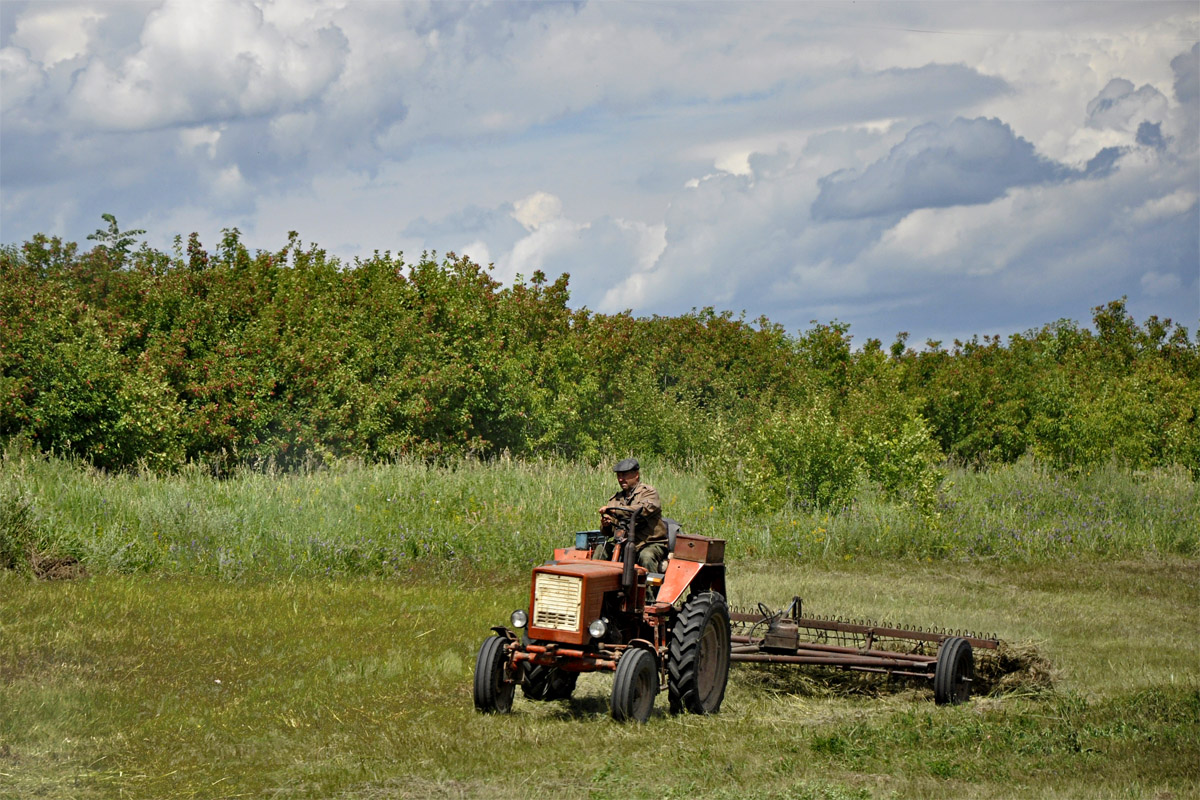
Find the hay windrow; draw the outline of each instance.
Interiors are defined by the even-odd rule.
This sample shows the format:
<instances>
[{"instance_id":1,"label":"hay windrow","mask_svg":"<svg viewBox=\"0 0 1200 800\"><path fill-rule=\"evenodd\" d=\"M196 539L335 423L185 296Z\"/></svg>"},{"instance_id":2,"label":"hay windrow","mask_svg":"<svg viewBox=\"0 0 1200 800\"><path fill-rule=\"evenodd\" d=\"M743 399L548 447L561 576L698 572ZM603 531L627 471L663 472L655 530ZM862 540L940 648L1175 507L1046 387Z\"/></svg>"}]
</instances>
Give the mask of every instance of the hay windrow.
<instances>
[{"instance_id":1,"label":"hay windrow","mask_svg":"<svg viewBox=\"0 0 1200 800\"><path fill-rule=\"evenodd\" d=\"M742 664L732 673L732 677L745 686L764 691L808 697L842 697L853 696L876 697L901 693L924 685L920 679L907 679L818 666L799 667L790 665ZM1053 688L1055 673L1053 665L1033 642L1013 643L1002 641L997 649L974 648L975 671L974 696L1043 692Z\"/></svg>"},{"instance_id":2,"label":"hay windrow","mask_svg":"<svg viewBox=\"0 0 1200 800\"><path fill-rule=\"evenodd\" d=\"M1046 691L1053 687L1055 671L1051 663L1033 642L1010 643L1002 640L996 650L975 648L975 693L980 695Z\"/></svg>"},{"instance_id":3,"label":"hay windrow","mask_svg":"<svg viewBox=\"0 0 1200 800\"><path fill-rule=\"evenodd\" d=\"M87 576L87 568L74 557L40 552L31 550L29 554L29 564L35 577L41 580L70 580L82 578Z\"/></svg>"}]
</instances>

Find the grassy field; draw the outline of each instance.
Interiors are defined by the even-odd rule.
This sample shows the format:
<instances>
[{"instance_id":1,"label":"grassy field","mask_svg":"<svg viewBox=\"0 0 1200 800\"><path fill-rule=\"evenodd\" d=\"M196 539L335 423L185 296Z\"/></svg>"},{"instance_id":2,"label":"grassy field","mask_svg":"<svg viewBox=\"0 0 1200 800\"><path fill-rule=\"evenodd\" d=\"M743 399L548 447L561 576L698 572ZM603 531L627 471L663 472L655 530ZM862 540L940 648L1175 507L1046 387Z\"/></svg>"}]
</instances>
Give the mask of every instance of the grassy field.
<instances>
[{"instance_id":1,"label":"grassy field","mask_svg":"<svg viewBox=\"0 0 1200 800\"><path fill-rule=\"evenodd\" d=\"M1194 633L1200 589L1194 561L1028 566L916 565L899 575L889 562L779 568L763 561L734 564L733 600L780 601L798 591L815 613L877 614L918 623L986 627L1013 641L1035 641L1058 671L1055 689L978 698L961 707L935 707L926 688L831 679L818 670L735 668L723 712L713 718L670 717L663 698L647 726L619 726L607 717L609 679L585 675L573 701L540 704L518 699L513 715L485 718L473 712L470 685L475 651L487 630L523 601L526 577L514 570L437 579L335 578L233 582L193 577L108 576L73 582L41 583L10 577L0 582L4 623L0 629L0 795L7 797L729 797L1129 797L1200 797L1200 646Z\"/></svg>"},{"instance_id":2,"label":"grassy field","mask_svg":"<svg viewBox=\"0 0 1200 800\"><path fill-rule=\"evenodd\" d=\"M481 717L471 707L471 672L481 639L528 596L528 568L573 529L591 527L593 509L610 490L611 472L566 465L505 463L438 469L403 464L291 476L243 474L219 483L197 473L167 478L104 475L57 461L9 457L0 480L10 509L21 498L39 547L78 557L88 577L69 581L36 581L15 571L0 572L0 798L318 797L817 798L1200 798L1200 568L1196 485L1175 473L1054 476L1029 464L985 474L954 473L939 517L929 519L866 495L839 515L799 510L751 520L708 505L702 480L682 469L651 472L672 513L695 532L729 536L731 602L780 604L799 593L807 611L987 632L1036 648L1054 666L1054 687L980 697L961 707L936 707L927 688L851 679L815 670L736 667L721 715L670 717L664 697L646 726L617 725L608 718L609 678L585 675L573 701L536 704L519 698L511 716Z\"/></svg>"}]
</instances>

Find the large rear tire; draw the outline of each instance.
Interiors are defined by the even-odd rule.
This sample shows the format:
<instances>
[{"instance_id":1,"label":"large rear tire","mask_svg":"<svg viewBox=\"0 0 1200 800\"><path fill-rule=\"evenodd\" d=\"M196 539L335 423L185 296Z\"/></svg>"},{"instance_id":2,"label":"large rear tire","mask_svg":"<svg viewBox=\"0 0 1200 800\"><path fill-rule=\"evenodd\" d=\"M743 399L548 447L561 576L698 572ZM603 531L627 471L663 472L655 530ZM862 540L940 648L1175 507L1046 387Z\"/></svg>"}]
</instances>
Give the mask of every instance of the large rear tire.
<instances>
[{"instance_id":1,"label":"large rear tire","mask_svg":"<svg viewBox=\"0 0 1200 800\"><path fill-rule=\"evenodd\" d=\"M522 693L528 699L538 701L550 701L570 698L576 686L579 673L566 671L554 666L526 663L521 683Z\"/></svg>"},{"instance_id":2,"label":"large rear tire","mask_svg":"<svg viewBox=\"0 0 1200 800\"><path fill-rule=\"evenodd\" d=\"M974 677L973 654L970 643L959 637L952 637L943 641L939 649L935 669L934 682L935 700L936 704L962 704L969 698Z\"/></svg>"},{"instance_id":3,"label":"large rear tire","mask_svg":"<svg viewBox=\"0 0 1200 800\"><path fill-rule=\"evenodd\" d=\"M477 709L485 713L507 713L511 711L515 688L515 682L507 674L508 655L505 650L506 638L498 635L492 635L484 641L478 653L474 676L474 702Z\"/></svg>"},{"instance_id":4,"label":"large rear tire","mask_svg":"<svg viewBox=\"0 0 1200 800\"><path fill-rule=\"evenodd\" d=\"M698 714L713 714L719 711L727 685L731 650L729 611L724 597L718 592L705 592L689 598L680 611L673 627L668 653L668 690L671 713L688 712Z\"/></svg>"},{"instance_id":5,"label":"large rear tire","mask_svg":"<svg viewBox=\"0 0 1200 800\"><path fill-rule=\"evenodd\" d=\"M611 702L612 717L619 722L632 721L644 724L650 716L659 687L658 671L655 656L648 651L638 648L630 648L619 660L614 678Z\"/></svg>"}]
</instances>

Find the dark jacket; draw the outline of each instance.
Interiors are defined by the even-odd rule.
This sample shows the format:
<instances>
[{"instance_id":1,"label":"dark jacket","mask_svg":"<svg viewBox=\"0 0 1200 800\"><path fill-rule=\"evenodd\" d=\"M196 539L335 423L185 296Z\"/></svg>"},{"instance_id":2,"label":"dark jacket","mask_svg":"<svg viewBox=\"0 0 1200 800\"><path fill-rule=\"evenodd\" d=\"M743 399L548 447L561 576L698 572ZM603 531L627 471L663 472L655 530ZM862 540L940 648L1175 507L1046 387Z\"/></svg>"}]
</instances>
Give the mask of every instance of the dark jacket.
<instances>
[{"instance_id":1,"label":"dark jacket","mask_svg":"<svg viewBox=\"0 0 1200 800\"><path fill-rule=\"evenodd\" d=\"M634 543L639 548L648 543L655 542L668 542L667 525L663 522L661 503L658 492L650 485L641 482L628 493L618 491L609 500L607 505L611 508L610 515L624 521L632 508L639 509L637 528L634 534Z\"/></svg>"}]
</instances>

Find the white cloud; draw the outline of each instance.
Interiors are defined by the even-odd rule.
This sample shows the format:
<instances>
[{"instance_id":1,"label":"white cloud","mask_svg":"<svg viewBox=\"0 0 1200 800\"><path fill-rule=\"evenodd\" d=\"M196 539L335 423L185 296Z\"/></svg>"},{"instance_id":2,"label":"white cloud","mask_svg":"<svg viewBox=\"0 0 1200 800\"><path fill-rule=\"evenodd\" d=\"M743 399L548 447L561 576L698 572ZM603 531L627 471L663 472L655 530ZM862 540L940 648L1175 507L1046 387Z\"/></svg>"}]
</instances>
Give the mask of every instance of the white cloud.
<instances>
[{"instance_id":1,"label":"white cloud","mask_svg":"<svg viewBox=\"0 0 1200 800\"><path fill-rule=\"evenodd\" d=\"M485 266L493 262L489 250L488 245L483 240L476 240L459 249L459 253L478 264Z\"/></svg>"},{"instance_id":2,"label":"white cloud","mask_svg":"<svg viewBox=\"0 0 1200 800\"><path fill-rule=\"evenodd\" d=\"M543 221L531 230L530 234L516 243L506 258L502 259L503 266L502 279L511 280L517 275L529 276L536 270L542 270L546 268L549 261L562 252L572 249L581 231L585 230L587 225L563 219L556 219L551 221Z\"/></svg>"},{"instance_id":3,"label":"white cloud","mask_svg":"<svg viewBox=\"0 0 1200 800\"><path fill-rule=\"evenodd\" d=\"M346 42L340 31L331 27L307 30L293 38L264 20L262 11L246 0L208 0L203 3L170 0L147 16L137 51L112 63L94 59L79 76L71 93L73 114L81 121L114 130L128 130L211 121L289 110L318 95L336 79L344 61Z\"/></svg>"},{"instance_id":4,"label":"white cloud","mask_svg":"<svg viewBox=\"0 0 1200 800\"><path fill-rule=\"evenodd\" d=\"M1175 274L1164 274L1154 271L1150 271L1141 276L1140 285L1146 295L1156 298L1176 293L1182 289L1182 282L1179 276Z\"/></svg>"},{"instance_id":5,"label":"white cloud","mask_svg":"<svg viewBox=\"0 0 1200 800\"><path fill-rule=\"evenodd\" d=\"M1174 217L1185 213L1195 208L1197 201L1197 192L1187 189L1179 189L1167 195L1150 199L1135 209L1130 216L1132 222L1139 225L1143 225L1164 218Z\"/></svg>"},{"instance_id":6,"label":"white cloud","mask_svg":"<svg viewBox=\"0 0 1200 800\"><path fill-rule=\"evenodd\" d=\"M219 198L227 200L233 200L244 196L249 188L239 169L236 165L232 165L219 171L215 177L212 187L215 195Z\"/></svg>"},{"instance_id":7,"label":"white cloud","mask_svg":"<svg viewBox=\"0 0 1200 800\"><path fill-rule=\"evenodd\" d=\"M24 51L11 47L0 48L0 85L3 89L0 93L0 112L6 113L20 105L42 88L45 83L45 76L41 69L25 55Z\"/></svg>"},{"instance_id":8,"label":"white cloud","mask_svg":"<svg viewBox=\"0 0 1200 800\"><path fill-rule=\"evenodd\" d=\"M731 152L719 157L715 160L714 165L718 170L735 175L746 176L751 174L749 159L753 151L749 150Z\"/></svg>"},{"instance_id":9,"label":"white cloud","mask_svg":"<svg viewBox=\"0 0 1200 800\"><path fill-rule=\"evenodd\" d=\"M558 219L562 213L562 203L559 198L551 194L538 191L514 203L513 218L529 231L535 231L547 223Z\"/></svg>"},{"instance_id":10,"label":"white cloud","mask_svg":"<svg viewBox=\"0 0 1200 800\"><path fill-rule=\"evenodd\" d=\"M1168 102L1164 94L1148 84L1135 89L1134 84L1123 78L1113 78L1087 106L1087 125L1092 128L1117 130L1133 133L1141 122L1160 122L1166 117Z\"/></svg>"},{"instance_id":11,"label":"white cloud","mask_svg":"<svg viewBox=\"0 0 1200 800\"><path fill-rule=\"evenodd\" d=\"M33 60L48 68L61 62L73 59L85 54L88 49L95 23L105 17L100 11L84 4L72 3L34 5L28 13L21 16L16 22L12 43L28 51Z\"/></svg>"},{"instance_id":12,"label":"white cloud","mask_svg":"<svg viewBox=\"0 0 1200 800\"><path fill-rule=\"evenodd\" d=\"M194 151L204 152L210 160L216 155L216 149L221 137L219 129L207 126L201 126L193 128L186 128L179 131L180 142L185 154Z\"/></svg>"},{"instance_id":13,"label":"white cloud","mask_svg":"<svg viewBox=\"0 0 1200 800\"><path fill-rule=\"evenodd\" d=\"M307 152L320 124L316 114L312 111L283 113L272 118L269 124L272 148L280 155L289 158L299 157Z\"/></svg>"}]
</instances>

